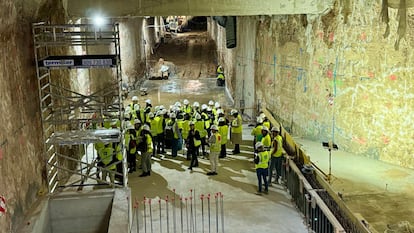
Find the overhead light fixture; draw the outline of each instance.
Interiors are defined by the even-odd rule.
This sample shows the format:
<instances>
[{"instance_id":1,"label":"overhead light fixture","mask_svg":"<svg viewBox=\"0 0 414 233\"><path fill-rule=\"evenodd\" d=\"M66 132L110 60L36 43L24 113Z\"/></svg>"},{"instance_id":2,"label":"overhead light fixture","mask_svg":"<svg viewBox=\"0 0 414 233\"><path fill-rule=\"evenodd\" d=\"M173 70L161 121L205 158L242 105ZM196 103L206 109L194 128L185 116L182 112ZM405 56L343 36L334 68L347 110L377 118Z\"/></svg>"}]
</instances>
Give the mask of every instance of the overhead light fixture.
<instances>
[{"instance_id":1,"label":"overhead light fixture","mask_svg":"<svg viewBox=\"0 0 414 233\"><path fill-rule=\"evenodd\" d=\"M93 17L93 23L94 25L99 27L104 25L105 21L105 20L102 16L98 15L97 15Z\"/></svg>"}]
</instances>

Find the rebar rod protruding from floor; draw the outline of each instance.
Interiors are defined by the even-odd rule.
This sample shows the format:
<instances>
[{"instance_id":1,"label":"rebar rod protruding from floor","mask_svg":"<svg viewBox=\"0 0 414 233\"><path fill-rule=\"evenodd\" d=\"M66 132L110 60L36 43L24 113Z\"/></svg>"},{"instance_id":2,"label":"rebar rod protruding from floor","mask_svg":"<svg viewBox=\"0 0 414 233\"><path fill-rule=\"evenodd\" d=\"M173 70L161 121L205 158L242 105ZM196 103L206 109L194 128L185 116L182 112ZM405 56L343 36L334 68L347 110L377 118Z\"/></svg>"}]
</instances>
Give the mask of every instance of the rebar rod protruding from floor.
<instances>
[{"instance_id":1,"label":"rebar rod protruding from floor","mask_svg":"<svg viewBox=\"0 0 414 233\"><path fill-rule=\"evenodd\" d=\"M160 225L160 233L162 233L162 217L161 212L162 214L161 209L161 199L158 200L159 206L159 211Z\"/></svg>"},{"instance_id":2,"label":"rebar rod protruding from floor","mask_svg":"<svg viewBox=\"0 0 414 233\"><path fill-rule=\"evenodd\" d=\"M221 221L222 229L222 233L224 233L224 208L223 203L224 205L223 198L223 194L220 193L221 203L221 216L222 220Z\"/></svg>"},{"instance_id":3,"label":"rebar rod protruding from floor","mask_svg":"<svg viewBox=\"0 0 414 233\"><path fill-rule=\"evenodd\" d=\"M218 193L216 193L215 196L216 213L216 233L218 233L219 228L218 215Z\"/></svg>"},{"instance_id":4,"label":"rebar rod protruding from floor","mask_svg":"<svg viewBox=\"0 0 414 233\"><path fill-rule=\"evenodd\" d=\"M146 198L144 195L144 201L143 199L144 207L144 213L143 217L144 225L144 232L146 233L147 232L146 223Z\"/></svg>"},{"instance_id":5,"label":"rebar rod protruding from floor","mask_svg":"<svg viewBox=\"0 0 414 233\"><path fill-rule=\"evenodd\" d=\"M135 203L136 211L135 209L136 215L135 213L137 228L137 233L139 233L139 215L138 217L139 213L139 203L135 198Z\"/></svg>"},{"instance_id":6,"label":"rebar rod protruding from floor","mask_svg":"<svg viewBox=\"0 0 414 233\"><path fill-rule=\"evenodd\" d=\"M193 204L192 198L193 200L192 194L193 196L192 191L192 189L190 189L190 198L189 196L190 204L190 232L193 232L194 229L193 228L194 224L193 226L193 207L192 202Z\"/></svg>"},{"instance_id":7,"label":"rebar rod protruding from floor","mask_svg":"<svg viewBox=\"0 0 414 233\"><path fill-rule=\"evenodd\" d=\"M151 203L151 199L149 199L149 207L150 217L150 221L151 233L153 233L153 225L152 212Z\"/></svg>"},{"instance_id":8,"label":"rebar rod protruding from floor","mask_svg":"<svg viewBox=\"0 0 414 233\"><path fill-rule=\"evenodd\" d=\"M168 199L168 195L167 195L165 200L166 202L166 212L167 226L167 233L169 233L169 227L170 229L169 224L169 210L168 205L169 207Z\"/></svg>"},{"instance_id":9,"label":"rebar rod protruding from floor","mask_svg":"<svg viewBox=\"0 0 414 233\"><path fill-rule=\"evenodd\" d=\"M201 210L202 226L202 233L204 233L204 194L201 194L200 198L201 202Z\"/></svg>"},{"instance_id":10,"label":"rebar rod protruding from floor","mask_svg":"<svg viewBox=\"0 0 414 233\"><path fill-rule=\"evenodd\" d=\"M187 233L189 233L189 223L188 208L188 199L186 196L185 201L186 216L186 223Z\"/></svg>"},{"instance_id":11,"label":"rebar rod protruding from floor","mask_svg":"<svg viewBox=\"0 0 414 233\"><path fill-rule=\"evenodd\" d=\"M184 231L183 226L183 205L182 198L180 195L180 212L181 226L181 233L183 233L183 229Z\"/></svg>"},{"instance_id":12,"label":"rebar rod protruding from floor","mask_svg":"<svg viewBox=\"0 0 414 233\"><path fill-rule=\"evenodd\" d=\"M194 224L193 233L195 233L197 228L197 223L196 225L197 221L196 208L196 195L195 190L194 188L193 197L194 213Z\"/></svg>"},{"instance_id":13,"label":"rebar rod protruding from floor","mask_svg":"<svg viewBox=\"0 0 414 233\"><path fill-rule=\"evenodd\" d=\"M207 232L211 233L210 217L210 195L209 193L207 197L208 207L208 227L209 231Z\"/></svg>"},{"instance_id":14,"label":"rebar rod protruding from floor","mask_svg":"<svg viewBox=\"0 0 414 233\"><path fill-rule=\"evenodd\" d=\"M176 233L176 196L175 189L173 189L174 196L172 202L173 200L173 223L174 233Z\"/></svg>"}]
</instances>

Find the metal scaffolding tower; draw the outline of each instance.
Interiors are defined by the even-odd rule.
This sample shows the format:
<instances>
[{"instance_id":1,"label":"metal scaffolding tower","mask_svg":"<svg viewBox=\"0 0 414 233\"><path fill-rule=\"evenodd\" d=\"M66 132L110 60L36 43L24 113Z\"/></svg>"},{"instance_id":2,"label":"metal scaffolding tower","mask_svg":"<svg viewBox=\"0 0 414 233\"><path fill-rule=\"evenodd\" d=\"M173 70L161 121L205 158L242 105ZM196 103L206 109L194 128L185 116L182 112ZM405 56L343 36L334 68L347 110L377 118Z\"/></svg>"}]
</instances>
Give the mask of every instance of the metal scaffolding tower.
<instances>
[{"instance_id":1,"label":"metal scaffolding tower","mask_svg":"<svg viewBox=\"0 0 414 233\"><path fill-rule=\"evenodd\" d=\"M46 23L36 23L32 26L39 93L41 118L43 131L44 149L47 177L49 192L53 193L56 189L75 186L80 189L87 185L109 185L113 187L126 187L127 181L127 171L123 130L121 80L120 43L119 25L115 23L97 26L90 24L51 25ZM102 88L91 93L83 94L73 90L71 83L65 85L58 81L62 76L62 72L56 71L56 69L72 70L72 69L110 69L111 81ZM105 152L111 151L112 162L108 163L108 157L101 159L103 148L113 148ZM81 48L83 52L79 55L61 55L61 53L75 53L75 48ZM109 50L103 54L89 54L95 47L97 51ZM100 83L99 77L93 77L89 71L89 80ZM103 178L109 173L109 179ZM72 152L78 148L79 153ZM64 77L70 77L67 73Z\"/></svg>"}]
</instances>

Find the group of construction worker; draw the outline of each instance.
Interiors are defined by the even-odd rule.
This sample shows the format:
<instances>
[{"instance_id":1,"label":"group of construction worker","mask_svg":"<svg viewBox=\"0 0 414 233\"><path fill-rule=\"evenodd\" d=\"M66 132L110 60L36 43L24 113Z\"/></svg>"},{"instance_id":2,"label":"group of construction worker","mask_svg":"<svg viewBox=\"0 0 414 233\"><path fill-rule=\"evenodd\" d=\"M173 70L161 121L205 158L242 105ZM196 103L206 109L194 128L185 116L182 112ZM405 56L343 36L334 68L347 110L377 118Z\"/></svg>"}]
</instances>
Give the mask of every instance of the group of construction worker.
<instances>
[{"instance_id":1,"label":"group of construction worker","mask_svg":"<svg viewBox=\"0 0 414 233\"><path fill-rule=\"evenodd\" d=\"M162 105L152 107L150 99L145 100L145 106L141 106L137 96L133 96L130 104L125 107L124 118L126 123L125 140L129 173L136 171L136 162L137 158L141 158L141 164L143 172L140 176L142 177L151 175L151 156L156 156L159 154L167 154L165 149L171 149L171 157L177 157L179 151L185 147L187 150L186 157L190 162L188 170L198 166L198 156L209 157L211 165L211 171L206 175L217 175L218 158L222 158L226 157L226 146L230 130L231 140L234 147L233 154L240 154L240 146L242 135L242 120L241 116L237 110L232 109L230 113L232 122L230 122L223 109L220 103L211 100L206 104L201 104L197 102L190 103L186 98L181 102L177 101L167 109ZM209 147L209 153L207 153L207 147ZM142 156L137 157L138 153Z\"/></svg>"},{"instance_id":2,"label":"group of construction worker","mask_svg":"<svg viewBox=\"0 0 414 233\"><path fill-rule=\"evenodd\" d=\"M278 127L272 126L269 120L263 112L257 117L256 126L252 130L251 135L255 136L254 137L253 144L255 151L254 161L258 180L258 189L256 194L260 195L263 193L268 194L268 188L271 184L273 175L273 171L276 170L276 180L280 185L282 182L282 177L281 175L283 159L283 140ZM262 190L262 180L264 185L264 190Z\"/></svg>"}]
</instances>

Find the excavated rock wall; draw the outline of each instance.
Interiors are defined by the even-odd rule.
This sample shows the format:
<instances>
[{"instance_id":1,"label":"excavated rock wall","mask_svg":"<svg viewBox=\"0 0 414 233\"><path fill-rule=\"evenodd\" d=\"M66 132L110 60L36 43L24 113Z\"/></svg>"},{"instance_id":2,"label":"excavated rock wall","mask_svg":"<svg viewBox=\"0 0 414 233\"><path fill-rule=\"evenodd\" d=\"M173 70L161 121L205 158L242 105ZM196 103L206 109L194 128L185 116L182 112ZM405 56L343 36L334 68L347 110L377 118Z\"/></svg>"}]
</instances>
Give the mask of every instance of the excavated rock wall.
<instances>
[{"instance_id":1,"label":"excavated rock wall","mask_svg":"<svg viewBox=\"0 0 414 233\"><path fill-rule=\"evenodd\" d=\"M334 141L341 149L372 158L410 168L414 168L414 153L412 145L414 141L414 80L412 76L414 54L413 50L414 42L413 18L414 9L407 8L407 29L396 51L396 44L403 25L399 24L398 10L388 8L390 32L387 38L383 36L386 30L386 24L381 21L381 0L371 1L356 0L354 1L336 1L332 10L322 15L261 16L257 18L249 18L257 24L254 67L255 73L255 100L272 112L292 134L309 138L318 141ZM224 50L219 46L220 60L227 66L238 63L238 59L225 59L234 55L234 51ZM227 76L231 84L230 91L235 95L234 86L239 85L239 77ZM211 34L220 46L223 37L212 29ZM241 44L248 32L239 30L237 38ZM238 76L248 75L245 71L237 71ZM236 48L238 57L243 48ZM236 65L234 69L242 69Z\"/></svg>"},{"instance_id":2,"label":"excavated rock wall","mask_svg":"<svg viewBox=\"0 0 414 233\"><path fill-rule=\"evenodd\" d=\"M0 157L0 195L5 196L7 213L0 217L0 232L16 232L17 227L22 224L24 216L40 194L47 192L45 178L45 166L42 152L43 148L39 108L38 87L34 63L33 42L31 28L31 23L41 21L47 21L59 23L63 23L65 15L61 1L38 0L38 1L5 0L0 2L0 13L1 17L0 32L0 53L4 56L0 57L0 71L1 75L0 90L1 99L0 104ZM69 85L69 80L62 80L63 85Z\"/></svg>"}]
</instances>

